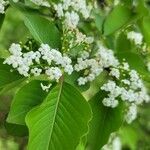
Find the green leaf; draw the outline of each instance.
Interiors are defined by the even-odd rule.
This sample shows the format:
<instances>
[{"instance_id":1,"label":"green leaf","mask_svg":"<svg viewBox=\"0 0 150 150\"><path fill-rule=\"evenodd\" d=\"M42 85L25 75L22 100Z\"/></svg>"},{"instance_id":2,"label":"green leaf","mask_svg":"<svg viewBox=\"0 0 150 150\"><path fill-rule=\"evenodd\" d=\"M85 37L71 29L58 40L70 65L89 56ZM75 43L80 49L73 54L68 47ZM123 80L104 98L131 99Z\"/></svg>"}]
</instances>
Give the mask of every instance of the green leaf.
<instances>
[{"instance_id":1,"label":"green leaf","mask_svg":"<svg viewBox=\"0 0 150 150\"><path fill-rule=\"evenodd\" d=\"M140 19L139 25L140 23L140 28L144 36L144 38L148 45L150 45L150 34L149 30L150 26L150 16L146 17L144 17L141 21Z\"/></svg>"},{"instance_id":2,"label":"green leaf","mask_svg":"<svg viewBox=\"0 0 150 150\"><path fill-rule=\"evenodd\" d=\"M137 6L135 7L135 11L140 17L147 16L149 13L149 9L150 8L146 7L146 1L144 0L138 0L137 2Z\"/></svg>"},{"instance_id":3,"label":"green leaf","mask_svg":"<svg viewBox=\"0 0 150 150\"><path fill-rule=\"evenodd\" d=\"M1 29L5 16L5 14L0 14L0 29Z\"/></svg>"},{"instance_id":4,"label":"green leaf","mask_svg":"<svg viewBox=\"0 0 150 150\"><path fill-rule=\"evenodd\" d=\"M123 106L120 102L120 104L118 107L114 108L105 107L102 103L103 98L107 95L102 92L100 92L94 96L89 102L91 106L93 113L93 118L91 122L90 123L90 128L88 136L88 142L87 144L88 150L99 150L103 147L102 146L106 144L108 140L111 133L116 131L119 129L123 122Z\"/></svg>"},{"instance_id":5,"label":"green leaf","mask_svg":"<svg viewBox=\"0 0 150 150\"><path fill-rule=\"evenodd\" d=\"M23 125L13 124L5 122L5 127L7 131L7 132L9 135L21 137L29 135L28 134L28 128L27 127Z\"/></svg>"},{"instance_id":6,"label":"green leaf","mask_svg":"<svg viewBox=\"0 0 150 150\"><path fill-rule=\"evenodd\" d=\"M43 43L48 44L53 48L60 48L61 44L61 35L57 28L53 22L44 18L40 16L34 15L26 15L25 20L24 18L25 24L35 39L36 40L40 43Z\"/></svg>"},{"instance_id":7,"label":"green leaf","mask_svg":"<svg viewBox=\"0 0 150 150\"><path fill-rule=\"evenodd\" d=\"M16 94L14 98L11 106L10 111L8 115L7 122L16 124L25 125L25 117L28 112L35 106L41 103L46 96L47 94L46 92L42 90L41 85L40 86L41 81L39 81L33 80L21 88Z\"/></svg>"},{"instance_id":8,"label":"green leaf","mask_svg":"<svg viewBox=\"0 0 150 150\"><path fill-rule=\"evenodd\" d=\"M10 84L18 80L23 79L24 78L20 75L19 74L18 72L14 71L11 72L12 68L8 65L3 64L3 61L5 60L1 59L0 60L0 88L4 88L5 86Z\"/></svg>"},{"instance_id":9,"label":"green leaf","mask_svg":"<svg viewBox=\"0 0 150 150\"><path fill-rule=\"evenodd\" d=\"M127 52L131 51L131 42L127 39L127 35L123 32L121 33L117 36L117 37L115 45L115 48L116 52Z\"/></svg>"},{"instance_id":10,"label":"green leaf","mask_svg":"<svg viewBox=\"0 0 150 150\"><path fill-rule=\"evenodd\" d=\"M98 30L102 33L104 31L102 31L103 29L103 25L105 17L99 14L95 14L95 20L94 18L96 26Z\"/></svg>"},{"instance_id":11,"label":"green leaf","mask_svg":"<svg viewBox=\"0 0 150 150\"><path fill-rule=\"evenodd\" d=\"M111 34L115 32L117 30L118 30L128 23L131 19L132 15L132 13L130 9L122 5L117 5L110 13L106 19L105 23L104 24L104 35L106 35L106 36Z\"/></svg>"},{"instance_id":12,"label":"green leaf","mask_svg":"<svg viewBox=\"0 0 150 150\"><path fill-rule=\"evenodd\" d=\"M36 150L34 149L43 150L74 150L79 143L80 142L80 138L86 134L88 130L88 122L90 121L91 117L91 112L90 108L88 104L84 98L77 89L76 89L67 83L63 83L61 82L53 89L50 92L43 103L32 110L27 114L26 121L27 125L29 128L29 137L28 150Z\"/></svg>"}]
</instances>

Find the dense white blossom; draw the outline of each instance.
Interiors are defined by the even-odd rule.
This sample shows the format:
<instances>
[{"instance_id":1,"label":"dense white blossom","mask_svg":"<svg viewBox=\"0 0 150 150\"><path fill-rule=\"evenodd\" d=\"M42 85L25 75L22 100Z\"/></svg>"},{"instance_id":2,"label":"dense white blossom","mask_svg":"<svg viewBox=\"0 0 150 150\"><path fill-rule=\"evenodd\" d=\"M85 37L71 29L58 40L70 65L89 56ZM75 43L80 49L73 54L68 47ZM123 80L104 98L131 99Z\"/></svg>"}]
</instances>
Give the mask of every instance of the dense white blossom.
<instances>
[{"instance_id":1,"label":"dense white blossom","mask_svg":"<svg viewBox=\"0 0 150 150\"><path fill-rule=\"evenodd\" d=\"M119 61L115 58L114 53L110 50L101 45L100 45L97 52L96 53L93 59L88 57L90 56L88 52L84 51L83 52L80 56L81 57L77 58L77 62L74 67L75 71L80 72L78 71L88 70L89 74L87 76L80 78L79 78L78 82L80 86L82 82L82 85L85 84L90 81L90 82L92 81L98 76L102 73L105 68L113 67L117 67L119 65ZM113 68L115 69L112 68L112 72L109 74L116 76L116 78L119 78L120 74L117 70L116 72L117 69Z\"/></svg>"},{"instance_id":2,"label":"dense white blossom","mask_svg":"<svg viewBox=\"0 0 150 150\"><path fill-rule=\"evenodd\" d=\"M58 81L61 76L62 76L63 72L63 71L69 74L69 75L72 74L73 70L72 61L67 55L63 56L58 50L50 48L48 44L41 44L40 49L39 47L38 51L31 51L24 53L22 51L21 45L13 43L10 47L8 51L12 54L4 61L4 64L12 65L13 68L17 69L20 74L26 77L31 75L38 76L43 72L52 80L54 80ZM41 69L40 63L43 59L45 62L44 66ZM34 65L40 67L35 67L33 68Z\"/></svg>"},{"instance_id":3,"label":"dense white blossom","mask_svg":"<svg viewBox=\"0 0 150 150\"><path fill-rule=\"evenodd\" d=\"M105 91L108 93L108 97L105 97L102 102L105 106L114 108L115 107L119 104L118 101L121 97L121 100L129 104L129 111L126 118L128 119L125 119L130 121L126 121L129 123L135 119L136 118L135 111L135 106L140 104L144 102L148 102L150 101L150 97L148 94L147 90L144 85L142 80L140 78L139 74L134 70L130 70L130 72L128 67L125 67L125 71L124 69L123 74L126 74L124 78L117 81L117 82L110 80L101 87L101 90ZM123 66L117 67L123 69L124 67L124 63ZM111 76L114 76L114 74L110 73ZM133 117L132 114L132 109L134 110L133 113ZM117 74L119 70L118 68L117 72ZM128 66L127 63L126 66ZM117 83L119 82L120 84ZM116 79L118 80L118 78ZM131 119L130 117L131 115ZM126 77L127 76L129 77Z\"/></svg>"},{"instance_id":4,"label":"dense white blossom","mask_svg":"<svg viewBox=\"0 0 150 150\"><path fill-rule=\"evenodd\" d=\"M80 15L81 13L82 17L86 19L90 17L90 15L92 8L91 4L90 4L85 0L63 0L58 3L52 3L52 5L54 9L56 12L57 16L63 20L65 24L65 27L69 29L75 29L77 26L80 20Z\"/></svg>"},{"instance_id":5,"label":"dense white blossom","mask_svg":"<svg viewBox=\"0 0 150 150\"><path fill-rule=\"evenodd\" d=\"M132 41L137 45L141 45L143 41L143 35L140 33L132 31L130 31L129 33L128 31L127 38Z\"/></svg>"}]
</instances>

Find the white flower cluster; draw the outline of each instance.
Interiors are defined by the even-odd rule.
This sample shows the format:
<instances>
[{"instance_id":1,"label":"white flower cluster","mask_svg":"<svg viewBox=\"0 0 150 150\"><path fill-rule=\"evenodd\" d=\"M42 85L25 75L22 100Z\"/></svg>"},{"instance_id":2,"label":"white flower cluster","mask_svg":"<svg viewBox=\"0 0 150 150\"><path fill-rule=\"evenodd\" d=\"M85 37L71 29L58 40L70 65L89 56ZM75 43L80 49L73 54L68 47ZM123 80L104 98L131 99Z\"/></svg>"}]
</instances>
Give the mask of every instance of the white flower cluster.
<instances>
[{"instance_id":1,"label":"white flower cluster","mask_svg":"<svg viewBox=\"0 0 150 150\"><path fill-rule=\"evenodd\" d=\"M24 77L28 77L31 74L35 75L33 76L38 76L42 73L45 73L49 78L49 79L58 81L61 76L62 76L63 72L63 71L69 74L70 75L73 71L72 62L70 58L66 55L63 56L58 50L50 48L49 45L45 44L41 44L41 47L37 50L39 51L32 51L24 53L23 54L22 49L20 45L18 44L12 44L10 48L9 47L9 51L11 54L4 62L4 64L12 65L13 68L17 69L20 74L26 76ZM42 62L43 64L40 63Z\"/></svg>"},{"instance_id":2,"label":"white flower cluster","mask_svg":"<svg viewBox=\"0 0 150 150\"><path fill-rule=\"evenodd\" d=\"M7 1L1 0L0 1L0 14L4 14L5 12L5 6L9 3Z\"/></svg>"},{"instance_id":3,"label":"white flower cluster","mask_svg":"<svg viewBox=\"0 0 150 150\"><path fill-rule=\"evenodd\" d=\"M86 2L86 0L61 0L61 2L57 4L53 3L53 6L56 12L58 17L61 18L65 18L64 21L66 27L70 29L72 29L76 28L78 24L80 19L80 15L82 15L82 17L86 19L90 16L91 10L92 9L91 5Z\"/></svg>"},{"instance_id":4,"label":"white flower cluster","mask_svg":"<svg viewBox=\"0 0 150 150\"><path fill-rule=\"evenodd\" d=\"M120 98L123 102L124 100L129 106L129 110L126 116L126 120L129 124L130 123L136 118L136 110L135 106L140 104L144 102L149 102L150 100L150 96L149 96L145 87L137 72L134 70L129 70L128 64L124 62L124 66L119 66L119 68L120 69L112 68L111 72L110 70L110 75L114 77L116 77L119 83L119 84L112 80L110 80L105 84L101 87L101 90L105 91L108 93L108 97L107 97L103 99L103 103L105 106L114 108L118 106ZM122 76L122 80L120 77L120 71L118 70L121 69L121 70L125 76L124 79Z\"/></svg>"},{"instance_id":5,"label":"white flower cluster","mask_svg":"<svg viewBox=\"0 0 150 150\"><path fill-rule=\"evenodd\" d=\"M133 31L131 31L127 33L127 38L132 41L137 45L142 45L143 39L143 35L140 33Z\"/></svg>"},{"instance_id":6,"label":"white flower cluster","mask_svg":"<svg viewBox=\"0 0 150 150\"><path fill-rule=\"evenodd\" d=\"M115 57L112 50L110 50L102 46L100 46L97 52L93 58L89 58L89 53L85 51L85 53L84 51L78 59L77 57L77 64L75 64L74 68L76 72L83 71L87 72L89 73L85 76L78 79L78 83L79 85L83 85L90 81L92 81L98 76L99 76L102 71L106 68L113 67L117 67L119 64L118 60ZM114 73L115 69L114 71L113 69L111 73L115 74ZM117 75L118 77L118 74Z\"/></svg>"}]
</instances>

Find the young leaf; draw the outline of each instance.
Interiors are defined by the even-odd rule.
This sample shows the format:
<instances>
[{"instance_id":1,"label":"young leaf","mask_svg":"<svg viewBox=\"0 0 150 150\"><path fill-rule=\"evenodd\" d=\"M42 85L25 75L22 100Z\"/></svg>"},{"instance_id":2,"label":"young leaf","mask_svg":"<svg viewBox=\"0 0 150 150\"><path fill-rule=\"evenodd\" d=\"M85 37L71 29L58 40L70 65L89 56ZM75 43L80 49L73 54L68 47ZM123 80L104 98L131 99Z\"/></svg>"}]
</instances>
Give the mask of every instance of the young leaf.
<instances>
[{"instance_id":1,"label":"young leaf","mask_svg":"<svg viewBox=\"0 0 150 150\"><path fill-rule=\"evenodd\" d=\"M4 88L5 86L10 84L18 80L22 79L24 78L20 75L19 74L18 72L14 71L11 72L11 70L12 68L8 65L3 64L3 61L5 60L1 59L0 60L0 88Z\"/></svg>"},{"instance_id":2,"label":"young leaf","mask_svg":"<svg viewBox=\"0 0 150 150\"><path fill-rule=\"evenodd\" d=\"M119 129L122 124L123 120L123 106L121 103L118 107L114 108L105 107L102 103L102 99L104 98L105 94L101 92L100 92L92 98L89 103L90 103L93 113L93 118L91 122L90 123L90 128L88 136L88 142L87 144L88 150L99 150L103 147L102 146L106 144L108 140L111 133Z\"/></svg>"},{"instance_id":3,"label":"young leaf","mask_svg":"<svg viewBox=\"0 0 150 150\"><path fill-rule=\"evenodd\" d=\"M41 81L38 81L34 80L32 81L21 88L16 94L14 98L11 106L10 111L8 115L7 122L16 124L25 125L25 117L28 112L35 106L41 103L46 96L47 93L46 92L42 90L41 85L40 86Z\"/></svg>"},{"instance_id":4,"label":"young leaf","mask_svg":"<svg viewBox=\"0 0 150 150\"><path fill-rule=\"evenodd\" d=\"M61 42L61 37L60 33L57 28L53 22L42 17L37 15L32 15L26 14L24 21L25 21L25 24L33 36L39 43L43 43L48 44L52 47L55 48L60 48Z\"/></svg>"},{"instance_id":5,"label":"young leaf","mask_svg":"<svg viewBox=\"0 0 150 150\"><path fill-rule=\"evenodd\" d=\"M120 29L121 28L129 22L132 16L132 13L130 9L125 6L121 5L117 5L110 13L106 19L105 23L104 24L104 35L106 35L106 36L111 34L115 32L115 31Z\"/></svg>"},{"instance_id":6,"label":"young leaf","mask_svg":"<svg viewBox=\"0 0 150 150\"><path fill-rule=\"evenodd\" d=\"M91 112L90 108L88 104L84 98L79 92L79 91L67 83L59 83L55 88L50 91L49 95L48 95L43 103L30 111L27 115L26 120L27 125L29 129L29 137L28 150L32 150L36 149L41 150L74 150L79 143L82 136L87 133L88 129L88 123L91 118Z\"/></svg>"}]
</instances>

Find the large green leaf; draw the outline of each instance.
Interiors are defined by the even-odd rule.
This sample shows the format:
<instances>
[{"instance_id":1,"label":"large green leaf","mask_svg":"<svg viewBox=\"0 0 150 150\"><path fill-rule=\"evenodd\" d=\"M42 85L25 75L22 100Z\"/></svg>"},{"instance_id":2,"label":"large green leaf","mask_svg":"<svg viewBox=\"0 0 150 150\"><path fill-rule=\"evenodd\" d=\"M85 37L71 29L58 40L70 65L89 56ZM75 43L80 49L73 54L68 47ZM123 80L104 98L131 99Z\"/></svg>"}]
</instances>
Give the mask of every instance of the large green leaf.
<instances>
[{"instance_id":1,"label":"large green leaf","mask_svg":"<svg viewBox=\"0 0 150 150\"><path fill-rule=\"evenodd\" d=\"M27 125L29 128L29 137L28 150L37 150L35 149L42 150L75 150L76 146L79 144L80 140L81 137L87 133L88 129L88 122L90 121L91 117L91 111L89 106L88 103L80 93L79 91L67 83L59 83L55 88L51 90L49 94L43 103L32 110L27 114L26 121Z\"/></svg>"},{"instance_id":2,"label":"large green leaf","mask_svg":"<svg viewBox=\"0 0 150 150\"><path fill-rule=\"evenodd\" d=\"M61 42L61 37L60 33L57 28L53 22L42 17L37 15L27 15L26 13L26 16L24 20L25 21L25 25L26 25L33 36L39 43L43 43L48 44L52 47L55 48L60 48Z\"/></svg>"},{"instance_id":3,"label":"large green leaf","mask_svg":"<svg viewBox=\"0 0 150 150\"><path fill-rule=\"evenodd\" d=\"M10 111L8 116L7 121L8 122L16 124L25 125L25 117L28 112L35 106L41 103L46 96L47 93L46 92L42 90L41 85L40 86L41 81L34 80L32 81L21 88L16 94L13 100Z\"/></svg>"},{"instance_id":4,"label":"large green leaf","mask_svg":"<svg viewBox=\"0 0 150 150\"><path fill-rule=\"evenodd\" d=\"M106 144L108 140L111 133L119 129L123 122L123 106L121 103L118 107L114 108L105 107L102 103L102 101L105 96L105 94L101 92L100 92L94 96L90 101L89 103L90 103L93 113L93 118L90 124L90 128L88 136L88 142L87 144L88 150L99 150L103 147L102 146Z\"/></svg>"},{"instance_id":5,"label":"large green leaf","mask_svg":"<svg viewBox=\"0 0 150 150\"><path fill-rule=\"evenodd\" d=\"M3 61L5 60L1 59L0 60L0 88L4 88L5 86L10 84L18 80L20 80L24 78L20 75L19 74L19 73L15 71L10 71L13 69L8 65L3 64Z\"/></svg>"},{"instance_id":6,"label":"large green leaf","mask_svg":"<svg viewBox=\"0 0 150 150\"><path fill-rule=\"evenodd\" d=\"M104 24L104 35L109 35L113 33L117 30L118 30L128 23L131 19L132 15L132 11L127 7L122 5L117 5L110 13L106 19L106 20Z\"/></svg>"}]
</instances>

